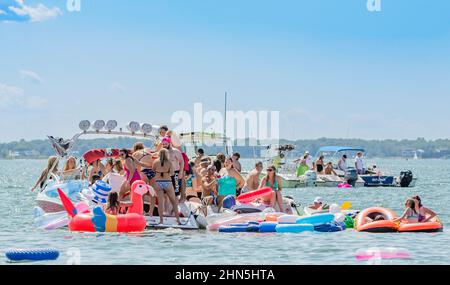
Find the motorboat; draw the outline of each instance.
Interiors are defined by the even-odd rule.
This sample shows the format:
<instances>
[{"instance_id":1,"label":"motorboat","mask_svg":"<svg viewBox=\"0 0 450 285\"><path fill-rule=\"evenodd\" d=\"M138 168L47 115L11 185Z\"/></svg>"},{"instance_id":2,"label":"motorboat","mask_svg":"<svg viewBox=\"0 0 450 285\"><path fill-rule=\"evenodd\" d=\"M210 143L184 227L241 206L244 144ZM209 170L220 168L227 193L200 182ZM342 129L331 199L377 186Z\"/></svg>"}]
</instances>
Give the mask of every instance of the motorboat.
<instances>
[{"instance_id":1,"label":"motorboat","mask_svg":"<svg viewBox=\"0 0 450 285\"><path fill-rule=\"evenodd\" d=\"M300 166L294 162L292 154L295 149L294 145L287 144L285 145L269 145L267 148L264 161L266 165L274 165L277 169L277 174L282 180L283 187L288 189L293 188L318 187L337 187L341 184L346 183L343 175L332 175L318 174L307 167L301 171L302 166ZM360 187L364 186L364 182L362 179L358 179L355 184L355 187ZM266 175L266 172L261 173L261 178ZM243 173L247 175L247 172Z\"/></svg>"},{"instance_id":2,"label":"motorboat","mask_svg":"<svg viewBox=\"0 0 450 285\"><path fill-rule=\"evenodd\" d=\"M349 183L357 187L410 187L415 187L418 179L413 174L410 170L402 171L399 176L388 175L383 171L379 170L376 166L369 166L365 174L359 174L354 176L354 179L348 179L348 173L354 173L356 170L352 165L345 170L335 168L338 177L341 178L344 182ZM315 157L319 157L322 155L326 157L330 157L329 159L337 165L337 161L344 155L347 155L348 159L355 156L357 152L365 153L365 149L356 147L328 146L319 149Z\"/></svg>"}]
</instances>

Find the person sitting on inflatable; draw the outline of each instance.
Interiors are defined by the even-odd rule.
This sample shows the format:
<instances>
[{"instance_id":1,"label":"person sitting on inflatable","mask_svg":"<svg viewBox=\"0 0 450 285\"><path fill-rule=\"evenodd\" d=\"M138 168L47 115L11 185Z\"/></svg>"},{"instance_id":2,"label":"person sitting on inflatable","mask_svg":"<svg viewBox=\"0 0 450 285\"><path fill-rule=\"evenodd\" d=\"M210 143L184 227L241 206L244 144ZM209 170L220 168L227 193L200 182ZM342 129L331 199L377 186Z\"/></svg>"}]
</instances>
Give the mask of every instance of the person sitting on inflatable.
<instances>
[{"instance_id":1,"label":"person sitting on inflatable","mask_svg":"<svg viewBox=\"0 0 450 285\"><path fill-rule=\"evenodd\" d=\"M437 214L428 208L423 206L422 203L422 201L419 196L415 196L411 198L413 199L416 206L416 212L419 213L419 223L426 223L428 222L437 216Z\"/></svg>"},{"instance_id":2,"label":"person sitting on inflatable","mask_svg":"<svg viewBox=\"0 0 450 285\"><path fill-rule=\"evenodd\" d=\"M280 212L288 212L288 208L284 209L283 204L283 199L281 191L282 191L282 182L281 177L276 174L276 168L273 164L266 169L267 174L266 175L262 180L260 184L260 189L267 187L269 187L274 191L272 196L270 200L270 205L273 209L277 205Z\"/></svg>"},{"instance_id":3,"label":"person sitting on inflatable","mask_svg":"<svg viewBox=\"0 0 450 285\"><path fill-rule=\"evenodd\" d=\"M322 197L316 197L313 202L313 205L308 206L310 209L318 211L325 210L329 209L329 206L326 204L324 204L324 201Z\"/></svg>"},{"instance_id":4,"label":"person sitting on inflatable","mask_svg":"<svg viewBox=\"0 0 450 285\"><path fill-rule=\"evenodd\" d=\"M103 207L104 212L111 215L118 215L120 210L120 208L124 208L129 207L133 205L133 203L129 202L123 202L119 201L119 196L117 192L109 192L108 196L108 200L106 204Z\"/></svg>"},{"instance_id":5,"label":"person sitting on inflatable","mask_svg":"<svg viewBox=\"0 0 450 285\"><path fill-rule=\"evenodd\" d=\"M396 222L400 222L405 219L408 220L408 223L418 223L419 221L419 215L417 211L416 210L416 204L413 199L408 199L405 203L405 210L403 214L399 217L391 221Z\"/></svg>"},{"instance_id":6,"label":"person sitting on inflatable","mask_svg":"<svg viewBox=\"0 0 450 285\"><path fill-rule=\"evenodd\" d=\"M380 221L386 220L386 218L382 215L377 215L374 219L368 218L370 217L365 217L366 223L370 223Z\"/></svg>"}]
</instances>

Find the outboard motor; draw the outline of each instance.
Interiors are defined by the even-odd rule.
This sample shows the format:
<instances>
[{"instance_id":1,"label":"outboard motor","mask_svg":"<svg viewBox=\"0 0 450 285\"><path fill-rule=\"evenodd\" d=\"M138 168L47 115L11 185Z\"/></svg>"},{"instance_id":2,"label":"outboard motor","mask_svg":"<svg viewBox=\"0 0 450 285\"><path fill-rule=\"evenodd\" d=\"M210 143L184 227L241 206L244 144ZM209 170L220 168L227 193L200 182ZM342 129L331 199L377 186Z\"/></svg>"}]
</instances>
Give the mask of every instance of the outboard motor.
<instances>
[{"instance_id":1,"label":"outboard motor","mask_svg":"<svg viewBox=\"0 0 450 285\"><path fill-rule=\"evenodd\" d=\"M348 168L346 171L345 175L345 179L350 186L355 187L356 182L358 179L358 174L356 169L354 168Z\"/></svg>"},{"instance_id":2,"label":"outboard motor","mask_svg":"<svg viewBox=\"0 0 450 285\"><path fill-rule=\"evenodd\" d=\"M305 179L306 187L312 187L316 186L317 177L317 173L314 171L310 170L305 173Z\"/></svg>"},{"instance_id":3,"label":"outboard motor","mask_svg":"<svg viewBox=\"0 0 450 285\"><path fill-rule=\"evenodd\" d=\"M400 174L400 187L405 188L409 187L413 179L413 175L412 171L408 170L409 171L402 171Z\"/></svg>"}]
</instances>

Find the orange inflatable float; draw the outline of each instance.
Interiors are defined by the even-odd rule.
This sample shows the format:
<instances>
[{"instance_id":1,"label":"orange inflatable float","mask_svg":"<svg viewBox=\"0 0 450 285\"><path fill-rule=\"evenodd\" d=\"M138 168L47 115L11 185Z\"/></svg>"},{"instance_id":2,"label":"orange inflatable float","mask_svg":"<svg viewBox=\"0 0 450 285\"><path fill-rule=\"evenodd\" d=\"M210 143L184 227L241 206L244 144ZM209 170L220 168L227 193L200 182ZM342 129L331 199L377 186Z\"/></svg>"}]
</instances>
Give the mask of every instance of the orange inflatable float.
<instances>
[{"instance_id":1,"label":"orange inflatable float","mask_svg":"<svg viewBox=\"0 0 450 285\"><path fill-rule=\"evenodd\" d=\"M278 222L278 218L281 216L286 215L285 213L267 213L265 217L265 221L268 222Z\"/></svg>"},{"instance_id":2,"label":"orange inflatable float","mask_svg":"<svg viewBox=\"0 0 450 285\"><path fill-rule=\"evenodd\" d=\"M358 215L355 219L355 227L357 231L362 232L380 233L397 232L398 228L398 224L391 221L398 216L392 211L388 209L379 207L373 207L364 210L358 214ZM375 220L379 216L383 216L384 220L370 222L370 220Z\"/></svg>"},{"instance_id":3,"label":"orange inflatable float","mask_svg":"<svg viewBox=\"0 0 450 285\"><path fill-rule=\"evenodd\" d=\"M438 217L435 217L428 222L416 223L401 222L398 228L399 233L400 232L423 232L427 233L438 232L442 232L443 230L443 225L441 221L440 221Z\"/></svg>"},{"instance_id":4,"label":"orange inflatable float","mask_svg":"<svg viewBox=\"0 0 450 285\"><path fill-rule=\"evenodd\" d=\"M97 206L93 209L93 213L77 213L77 210L65 194L59 189L57 189L63 204L70 217L69 226L70 231L85 232L141 232L145 230L146 226L146 221L143 215L143 203L142 196L149 191L152 192L152 190L144 181L138 180L131 185L132 195L131 200L132 206L129 207L127 214L117 215L111 215L104 213L102 207Z\"/></svg>"}]
</instances>

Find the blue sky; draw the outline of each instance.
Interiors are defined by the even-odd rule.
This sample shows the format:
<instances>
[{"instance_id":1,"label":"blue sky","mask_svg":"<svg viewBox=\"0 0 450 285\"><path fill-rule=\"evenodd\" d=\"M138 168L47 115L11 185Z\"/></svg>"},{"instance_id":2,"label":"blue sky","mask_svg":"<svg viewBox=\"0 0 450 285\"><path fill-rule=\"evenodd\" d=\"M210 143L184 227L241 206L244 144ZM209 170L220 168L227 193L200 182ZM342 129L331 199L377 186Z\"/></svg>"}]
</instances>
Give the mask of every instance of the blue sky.
<instances>
[{"instance_id":1,"label":"blue sky","mask_svg":"<svg viewBox=\"0 0 450 285\"><path fill-rule=\"evenodd\" d=\"M381 0L381 12L368 12L365 0L245 0L210 1L204 0L139 0L129 1L107 0L81 0L81 12L68 12L65 0L31 1L0 0L0 127L3 131L0 142L21 139L44 138L47 134L69 136L77 131L78 120L116 118L122 125L131 120L160 124L169 122L173 112L179 110L193 111L194 102L203 102L205 110L223 110L223 92L229 92L229 110L280 110L281 136L288 138L350 137L355 138L450 138L450 111L450 0Z\"/></svg>"}]
</instances>

